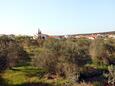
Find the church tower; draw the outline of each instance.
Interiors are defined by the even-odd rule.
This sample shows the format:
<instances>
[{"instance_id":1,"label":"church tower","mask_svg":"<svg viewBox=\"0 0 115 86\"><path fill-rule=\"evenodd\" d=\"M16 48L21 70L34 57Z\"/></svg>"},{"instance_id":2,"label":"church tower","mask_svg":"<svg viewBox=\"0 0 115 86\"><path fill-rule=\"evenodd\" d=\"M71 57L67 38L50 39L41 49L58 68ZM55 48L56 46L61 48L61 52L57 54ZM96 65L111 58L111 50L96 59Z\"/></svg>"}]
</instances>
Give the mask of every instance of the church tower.
<instances>
[{"instance_id":1,"label":"church tower","mask_svg":"<svg viewBox=\"0 0 115 86\"><path fill-rule=\"evenodd\" d=\"M38 27L38 31L35 38L40 39L47 39L48 37L48 35L42 33L40 29Z\"/></svg>"},{"instance_id":2,"label":"church tower","mask_svg":"<svg viewBox=\"0 0 115 86\"><path fill-rule=\"evenodd\" d=\"M38 33L37 34L38 38L40 38L41 40L42 36L41 38L42 33L40 29L38 27Z\"/></svg>"},{"instance_id":3,"label":"church tower","mask_svg":"<svg viewBox=\"0 0 115 86\"><path fill-rule=\"evenodd\" d=\"M41 30L38 28L38 34L42 34Z\"/></svg>"}]
</instances>

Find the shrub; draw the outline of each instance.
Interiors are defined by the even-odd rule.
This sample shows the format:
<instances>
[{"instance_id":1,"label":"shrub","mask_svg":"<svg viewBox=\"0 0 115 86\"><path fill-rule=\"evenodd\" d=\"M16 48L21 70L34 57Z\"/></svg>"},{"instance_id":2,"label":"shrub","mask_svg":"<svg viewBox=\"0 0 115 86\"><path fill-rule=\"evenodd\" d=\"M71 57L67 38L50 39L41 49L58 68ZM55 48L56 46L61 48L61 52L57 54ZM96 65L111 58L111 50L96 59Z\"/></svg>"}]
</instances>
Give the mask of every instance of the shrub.
<instances>
[{"instance_id":1,"label":"shrub","mask_svg":"<svg viewBox=\"0 0 115 86\"><path fill-rule=\"evenodd\" d=\"M105 46L105 42L104 39L99 38L99 39L94 40L91 45L90 48L90 53L93 63L96 63L98 65L106 64L110 64L109 54L108 51Z\"/></svg>"},{"instance_id":2,"label":"shrub","mask_svg":"<svg viewBox=\"0 0 115 86\"><path fill-rule=\"evenodd\" d=\"M34 65L38 67L47 69L49 72L55 72L57 60L57 58L55 58L55 56L52 52L47 49L43 48L39 48L38 51L37 53L36 51L36 53L32 59L33 66Z\"/></svg>"},{"instance_id":3,"label":"shrub","mask_svg":"<svg viewBox=\"0 0 115 86\"><path fill-rule=\"evenodd\" d=\"M115 66L111 65L107 67L109 68L108 69L109 73L108 74L104 74L108 79L108 84L112 86L114 86L115 84Z\"/></svg>"},{"instance_id":4,"label":"shrub","mask_svg":"<svg viewBox=\"0 0 115 86\"><path fill-rule=\"evenodd\" d=\"M75 64L80 67L80 66L84 66L86 64L90 62L90 57L88 51L88 49L84 47L79 46L77 43L70 41L66 40L68 41L65 41L63 45L62 44L63 47L60 52L61 52L61 55L64 56L65 56L65 60L69 61L70 62Z\"/></svg>"}]
</instances>

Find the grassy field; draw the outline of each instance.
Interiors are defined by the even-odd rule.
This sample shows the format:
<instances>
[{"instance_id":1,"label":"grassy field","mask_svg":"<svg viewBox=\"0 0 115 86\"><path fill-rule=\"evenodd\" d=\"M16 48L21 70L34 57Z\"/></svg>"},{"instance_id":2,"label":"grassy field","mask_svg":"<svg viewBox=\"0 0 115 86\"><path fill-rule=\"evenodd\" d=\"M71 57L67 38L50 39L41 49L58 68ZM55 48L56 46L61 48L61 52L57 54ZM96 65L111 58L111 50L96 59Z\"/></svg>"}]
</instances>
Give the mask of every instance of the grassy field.
<instances>
[{"instance_id":1,"label":"grassy field","mask_svg":"<svg viewBox=\"0 0 115 86\"><path fill-rule=\"evenodd\" d=\"M22 66L20 67L14 67L11 69L7 70L2 74L2 78L6 81L3 82L7 85L0 85L1 86L66 86L63 84L68 84L68 81L61 78L62 77L57 77L54 79L49 79L43 76L46 75L47 72L48 71L40 68L29 66ZM76 84L72 86L102 86L101 84L97 82L94 82L92 83L96 85L92 85L91 83L87 83L81 82L83 83L78 83L80 84L76 83Z\"/></svg>"},{"instance_id":2,"label":"grassy field","mask_svg":"<svg viewBox=\"0 0 115 86\"><path fill-rule=\"evenodd\" d=\"M47 71L43 69L38 68L30 66L23 66L21 67L14 67L11 69L7 70L2 74L2 78L4 79L6 84L8 84L10 86L26 86L24 85L29 86L53 86L51 85L55 86L53 85L57 86L61 86L59 85L66 82L67 81L60 78L56 79L48 79L42 76L47 72Z\"/></svg>"}]
</instances>

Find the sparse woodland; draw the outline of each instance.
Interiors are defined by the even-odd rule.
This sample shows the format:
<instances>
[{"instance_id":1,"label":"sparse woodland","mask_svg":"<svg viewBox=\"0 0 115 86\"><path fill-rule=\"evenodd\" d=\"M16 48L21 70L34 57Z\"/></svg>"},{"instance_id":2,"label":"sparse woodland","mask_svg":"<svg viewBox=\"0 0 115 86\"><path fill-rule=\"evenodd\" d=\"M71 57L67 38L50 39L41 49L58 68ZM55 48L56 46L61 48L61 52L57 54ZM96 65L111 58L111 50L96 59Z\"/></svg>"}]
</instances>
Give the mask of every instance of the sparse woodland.
<instances>
[{"instance_id":1,"label":"sparse woodland","mask_svg":"<svg viewBox=\"0 0 115 86\"><path fill-rule=\"evenodd\" d=\"M90 40L85 38L72 39L56 39L50 38L45 40L43 39L34 39L30 36L16 36L2 35L4 36L0 36L0 86L115 86L115 39L109 38L98 38L94 40Z\"/></svg>"}]
</instances>

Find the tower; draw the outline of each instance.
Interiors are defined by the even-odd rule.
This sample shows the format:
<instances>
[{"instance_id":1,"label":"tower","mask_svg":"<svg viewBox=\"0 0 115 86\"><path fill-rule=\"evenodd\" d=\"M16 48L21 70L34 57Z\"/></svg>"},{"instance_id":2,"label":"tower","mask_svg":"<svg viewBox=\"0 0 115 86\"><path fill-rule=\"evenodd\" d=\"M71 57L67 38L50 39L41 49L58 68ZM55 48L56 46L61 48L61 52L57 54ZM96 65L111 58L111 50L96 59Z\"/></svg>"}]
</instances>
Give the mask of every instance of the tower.
<instances>
[{"instance_id":1,"label":"tower","mask_svg":"<svg viewBox=\"0 0 115 86\"><path fill-rule=\"evenodd\" d=\"M41 30L38 28L38 34L42 34Z\"/></svg>"},{"instance_id":2,"label":"tower","mask_svg":"<svg viewBox=\"0 0 115 86\"><path fill-rule=\"evenodd\" d=\"M42 38L42 33L40 29L38 28L37 38L40 39Z\"/></svg>"},{"instance_id":3,"label":"tower","mask_svg":"<svg viewBox=\"0 0 115 86\"><path fill-rule=\"evenodd\" d=\"M45 34L44 33L43 35L41 31L38 27L38 31L36 37L38 39L45 39L49 36Z\"/></svg>"}]
</instances>

